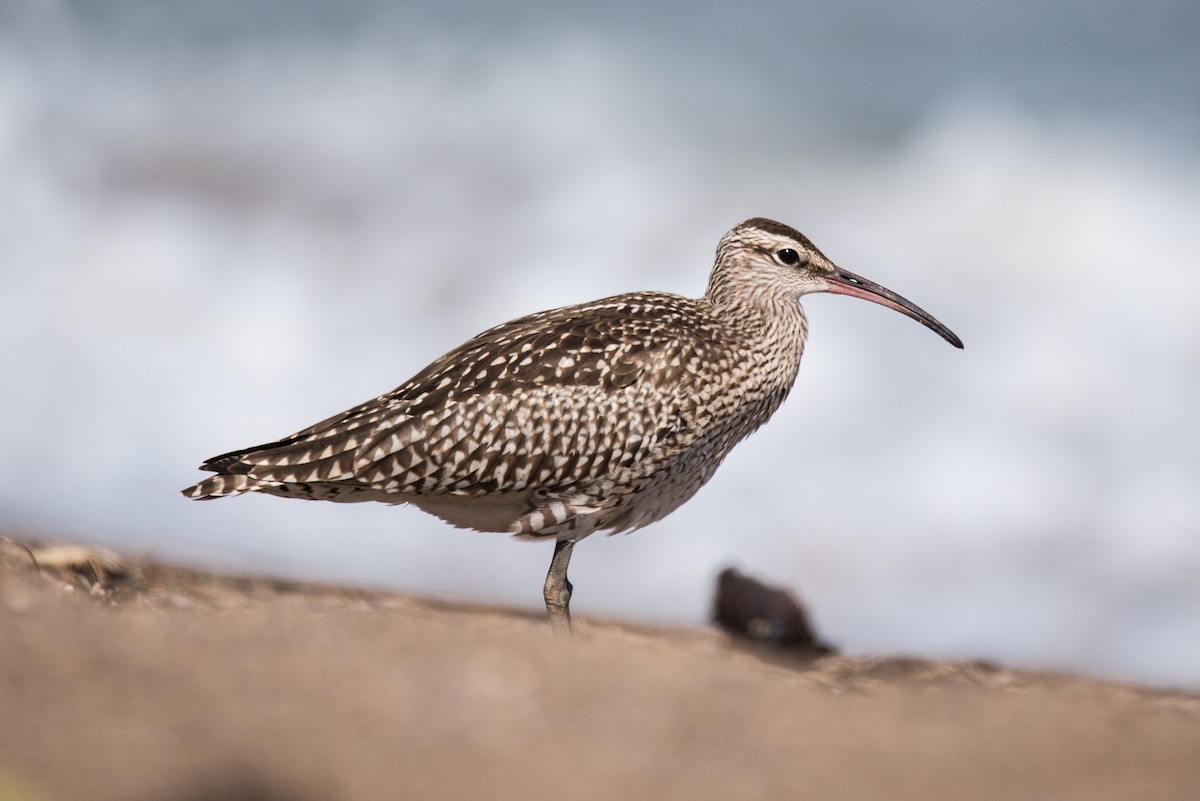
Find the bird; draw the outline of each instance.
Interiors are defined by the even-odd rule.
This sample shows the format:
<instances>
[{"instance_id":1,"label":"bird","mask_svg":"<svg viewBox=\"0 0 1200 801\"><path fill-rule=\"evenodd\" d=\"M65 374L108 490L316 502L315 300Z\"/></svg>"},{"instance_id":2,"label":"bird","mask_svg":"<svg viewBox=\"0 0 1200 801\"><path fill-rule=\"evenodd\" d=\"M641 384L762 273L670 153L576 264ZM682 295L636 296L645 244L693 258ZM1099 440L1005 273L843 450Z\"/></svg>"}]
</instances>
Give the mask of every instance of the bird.
<instances>
[{"instance_id":1,"label":"bird","mask_svg":"<svg viewBox=\"0 0 1200 801\"><path fill-rule=\"evenodd\" d=\"M712 476L734 446L764 424L790 394L807 339L808 323L799 298L812 293L835 293L879 303L922 323L960 350L964 343L936 318L894 292L835 265L804 234L784 224L758 216L738 224L720 238L704 295L695 299L662 292L634 292L531 314L490 328L437 359L399 387L281 439L211 457L199 469L214 473L180 492L187 498L207 500L254 492L289 498L412 505L459 528L508 533L522 540L552 540L555 545L542 593L552 630L571 632L569 564L576 543L595 532L628 532L660 520L689 500Z\"/></svg>"}]
</instances>

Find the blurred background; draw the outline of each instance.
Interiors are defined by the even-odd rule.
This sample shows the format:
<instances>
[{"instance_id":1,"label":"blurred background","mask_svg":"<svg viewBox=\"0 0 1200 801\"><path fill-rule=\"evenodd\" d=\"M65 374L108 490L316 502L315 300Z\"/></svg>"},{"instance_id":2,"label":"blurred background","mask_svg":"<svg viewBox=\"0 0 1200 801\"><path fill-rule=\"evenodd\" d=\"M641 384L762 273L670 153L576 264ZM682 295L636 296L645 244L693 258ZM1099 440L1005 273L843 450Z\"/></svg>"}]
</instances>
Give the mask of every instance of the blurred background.
<instances>
[{"instance_id":1,"label":"blurred background","mask_svg":"<svg viewBox=\"0 0 1200 801\"><path fill-rule=\"evenodd\" d=\"M576 613L698 625L707 620L714 577L726 564L799 590L824 637L848 650L986 659L1200 689L1200 262L1200 6L1190 0L962 3L957 0L699 3L383 2L16 2L0 1L0 527L192 564L538 607L551 546L456 530L411 508L298 503L256 496L198 505L177 496L205 456L279 437L390 389L466 337L517 315L639 288L701 294L717 239L739 220L763 214L801 228L838 264L902 293L952 327L967 344L961 353L904 316L843 296L806 299L812 332L794 394L767 427L740 446L697 498L649 530L584 543L572 563Z\"/></svg>"}]
</instances>

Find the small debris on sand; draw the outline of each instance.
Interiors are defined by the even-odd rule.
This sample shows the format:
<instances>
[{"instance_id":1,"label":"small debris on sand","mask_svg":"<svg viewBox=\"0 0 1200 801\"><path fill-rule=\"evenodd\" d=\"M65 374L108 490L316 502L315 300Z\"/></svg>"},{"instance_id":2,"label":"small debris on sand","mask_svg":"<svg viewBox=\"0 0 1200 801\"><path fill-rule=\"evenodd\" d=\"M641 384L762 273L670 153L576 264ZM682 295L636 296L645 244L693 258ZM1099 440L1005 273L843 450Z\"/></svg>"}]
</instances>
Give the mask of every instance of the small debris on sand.
<instances>
[{"instance_id":1,"label":"small debris on sand","mask_svg":"<svg viewBox=\"0 0 1200 801\"><path fill-rule=\"evenodd\" d=\"M812 658L834 653L835 649L819 639L804 608L793 593L785 589L769 586L732 568L726 568L718 577L714 604L713 621L730 634L777 647L797 650Z\"/></svg>"}]
</instances>

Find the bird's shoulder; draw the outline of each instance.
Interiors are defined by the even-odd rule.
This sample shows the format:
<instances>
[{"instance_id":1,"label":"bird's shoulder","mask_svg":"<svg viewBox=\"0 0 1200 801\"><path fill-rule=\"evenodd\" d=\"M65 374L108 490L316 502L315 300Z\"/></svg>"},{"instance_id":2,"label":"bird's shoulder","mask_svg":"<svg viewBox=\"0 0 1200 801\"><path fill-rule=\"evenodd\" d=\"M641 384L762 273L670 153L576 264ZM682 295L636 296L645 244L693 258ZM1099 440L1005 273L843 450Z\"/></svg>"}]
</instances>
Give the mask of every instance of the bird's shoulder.
<instances>
[{"instance_id":1,"label":"bird's shoulder","mask_svg":"<svg viewBox=\"0 0 1200 801\"><path fill-rule=\"evenodd\" d=\"M531 314L488 329L439 358L389 395L391 399L422 407L479 394L513 395L534 387L600 387L616 389L638 382L677 383L686 379L694 362L720 343L719 321L702 302L666 293L646 292L627 294Z\"/></svg>"}]
</instances>

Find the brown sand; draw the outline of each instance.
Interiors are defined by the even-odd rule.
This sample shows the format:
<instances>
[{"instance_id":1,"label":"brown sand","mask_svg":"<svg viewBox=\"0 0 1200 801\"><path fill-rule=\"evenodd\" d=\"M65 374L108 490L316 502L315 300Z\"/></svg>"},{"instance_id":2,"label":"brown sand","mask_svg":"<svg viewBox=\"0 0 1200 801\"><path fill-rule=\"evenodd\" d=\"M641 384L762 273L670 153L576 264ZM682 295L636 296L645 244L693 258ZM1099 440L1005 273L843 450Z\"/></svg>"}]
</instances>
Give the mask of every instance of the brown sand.
<instances>
[{"instance_id":1,"label":"brown sand","mask_svg":"<svg viewBox=\"0 0 1200 801\"><path fill-rule=\"evenodd\" d=\"M814 662L734 642L716 631L651 629L583 619L572 641L555 641L540 616L504 609L444 605L396 595L221 577L145 564L123 577L92 567L35 569L24 550L0 546L0 801L181 799L837 799L1200 799L1200 697L971 664L829 656ZM45 562L87 562L47 552Z\"/></svg>"}]
</instances>

